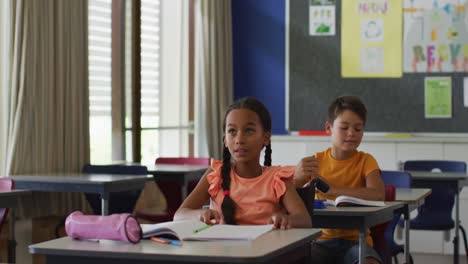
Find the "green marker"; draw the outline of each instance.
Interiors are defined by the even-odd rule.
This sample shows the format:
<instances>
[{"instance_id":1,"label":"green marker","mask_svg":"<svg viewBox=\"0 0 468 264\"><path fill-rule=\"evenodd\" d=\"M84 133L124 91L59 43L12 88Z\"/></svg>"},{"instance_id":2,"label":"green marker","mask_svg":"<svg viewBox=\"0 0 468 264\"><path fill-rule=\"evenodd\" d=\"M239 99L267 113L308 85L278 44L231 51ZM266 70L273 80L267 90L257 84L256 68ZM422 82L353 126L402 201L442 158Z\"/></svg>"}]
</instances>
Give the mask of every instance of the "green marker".
<instances>
[{"instance_id":1,"label":"green marker","mask_svg":"<svg viewBox=\"0 0 468 264\"><path fill-rule=\"evenodd\" d=\"M202 231L212 226L210 225L206 225L202 227L195 230L194 233L197 233Z\"/></svg>"}]
</instances>

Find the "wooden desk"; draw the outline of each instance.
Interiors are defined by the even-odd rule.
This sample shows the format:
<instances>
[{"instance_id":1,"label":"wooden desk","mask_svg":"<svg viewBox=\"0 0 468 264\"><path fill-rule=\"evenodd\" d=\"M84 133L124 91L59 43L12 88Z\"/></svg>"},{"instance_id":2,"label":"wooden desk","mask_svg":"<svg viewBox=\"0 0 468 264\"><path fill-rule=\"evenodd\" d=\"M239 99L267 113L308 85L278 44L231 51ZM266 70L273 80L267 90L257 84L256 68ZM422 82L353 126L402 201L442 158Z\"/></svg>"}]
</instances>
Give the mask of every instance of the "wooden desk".
<instances>
[{"instance_id":1,"label":"wooden desk","mask_svg":"<svg viewBox=\"0 0 468 264\"><path fill-rule=\"evenodd\" d=\"M198 165L193 165L171 164L159 164L157 165L153 164L151 165L145 165L148 169L148 173L153 174L155 181L167 181L176 182L181 185L182 201L186 198L187 194L187 186L190 181L200 179L203 174L210 166Z\"/></svg>"},{"instance_id":2,"label":"wooden desk","mask_svg":"<svg viewBox=\"0 0 468 264\"><path fill-rule=\"evenodd\" d=\"M102 215L108 215L108 205L109 193L116 192L126 191L143 188L145 182L152 179L152 176L148 175L129 175L107 174L83 174L77 173L73 174L50 174L28 175L12 175L11 177L15 182L15 189L25 189L35 191L58 192L70 192L93 193L97 193L101 195L101 207Z\"/></svg>"},{"instance_id":3,"label":"wooden desk","mask_svg":"<svg viewBox=\"0 0 468 264\"><path fill-rule=\"evenodd\" d=\"M63 263L72 264L84 263L91 264L117 264L136 263L141 264L162 263L271 263L281 259L281 263L293 262L299 259L297 255L303 253L303 257L309 258L311 241L321 235L319 229L291 229L287 230L274 230L261 236L253 241L211 241L207 242L191 241L184 241L182 246L177 246L155 243L148 240L143 240L137 244L132 244L125 242L103 240L96 242L74 240L67 237L49 241L29 246L30 254L46 254L46 264L53 264Z\"/></svg>"},{"instance_id":4,"label":"wooden desk","mask_svg":"<svg viewBox=\"0 0 468 264\"><path fill-rule=\"evenodd\" d=\"M396 201L404 202L404 206L402 209L403 217L404 215L405 227L404 225L405 233L404 253L405 255L406 263L410 263L410 247L409 249L410 241L409 223L410 221L410 212L424 204L425 198L430 195L432 189L425 189L403 188L396 188Z\"/></svg>"},{"instance_id":5,"label":"wooden desk","mask_svg":"<svg viewBox=\"0 0 468 264\"><path fill-rule=\"evenodd\" d=\"M454 242L454 263L457 264L459 263L459 224L460 220L459 211L459 192L463 187L468 185L468 173L442 172L416 171L409 171L412 176L412 188L432 188L434 187L451 189L455 191L455 234L453 244Z\"/></svg>"},{"instance_id":6,"label":"wooden desk","mask_svg":"<svg viewBox=\"0 0 468 264\"><path fill-rule=\"evenodd\" d=\"M367 246L366 241L366 232L368 228L388 221L392 219L395 210L402 208L404 204L400 202L385 202L387 206L379 207L369 207L365 206L357 207L328 207L324 209L314 209L313 224L314 228L330 228L353 229L359 229L359 263L364 263L364 247Z\"/></svg>"},{"instance_id":7,"label":"wooden desk","mask_svg":"<svg viewBox=\"0 0 468 264\"><path fill-rule=\"evenodd\" d=\"M8 254L7 258L9 263L16 263L16 251L15 228L15 218L14 209L17 205L17 201L18 197L23 195L27 195L31 193L31 191L25 190L13 190L9 191L0 191L0 208L10 208L9 215L9 230L8 237L9 235L8 244Z\"/></svg>"}]
</instances>

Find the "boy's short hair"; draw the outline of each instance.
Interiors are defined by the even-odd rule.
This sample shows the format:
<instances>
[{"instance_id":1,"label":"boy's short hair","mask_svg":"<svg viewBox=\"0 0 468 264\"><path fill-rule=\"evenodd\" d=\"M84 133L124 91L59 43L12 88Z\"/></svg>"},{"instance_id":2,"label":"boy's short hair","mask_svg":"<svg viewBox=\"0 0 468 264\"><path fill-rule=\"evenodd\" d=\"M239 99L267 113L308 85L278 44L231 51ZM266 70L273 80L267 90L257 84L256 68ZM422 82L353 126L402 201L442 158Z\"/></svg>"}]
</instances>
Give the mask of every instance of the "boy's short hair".
<instances>
[{"instance_id":1,"label":"boy's short hair","mask_svg":"<svg viewBox=\"0 0 468 264\"><path fill-rule=\"evenodd\" d=\"M328 109L328 121L331 125L337 117L346 110L350 110L359 116L362 119L364 126L366 122L367 112L366 107L359 97L355 96L341 96L332 101Z\"/></svg>"}]
</instances>

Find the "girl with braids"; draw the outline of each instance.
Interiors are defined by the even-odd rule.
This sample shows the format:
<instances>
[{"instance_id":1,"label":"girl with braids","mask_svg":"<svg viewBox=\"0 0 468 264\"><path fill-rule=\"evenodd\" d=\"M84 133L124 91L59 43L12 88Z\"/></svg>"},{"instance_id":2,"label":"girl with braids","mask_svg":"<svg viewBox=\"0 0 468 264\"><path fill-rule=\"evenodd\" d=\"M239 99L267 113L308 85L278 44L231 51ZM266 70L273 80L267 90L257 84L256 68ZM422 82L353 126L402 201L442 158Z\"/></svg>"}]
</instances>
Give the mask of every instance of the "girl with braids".
<instances>
[{"instance_id":1,"label":"girl with braids","mask_svg":"<svg viewBox=\"0 0 468 264\"><path fill-rule=\"evenodd\" d=\"M242 98L228 107L224 118L223 127L224 135L223 140L224 148L222 161L213 160L210 168L201 179L196 187L181 205L174 216L174 220L191 219L199 219L208 224L215 224L220 223L246 225L265 224L273 224L275 228L287 229L293 227L311 227L311 219L301 199L296 191L293 181L295 166L271 166L271 120L269 112L263 104L254 98ZM259 165L260 153L265 148L264 166ZM210 199L210 208L201 208Z\"/></svg>"}]
</instances>

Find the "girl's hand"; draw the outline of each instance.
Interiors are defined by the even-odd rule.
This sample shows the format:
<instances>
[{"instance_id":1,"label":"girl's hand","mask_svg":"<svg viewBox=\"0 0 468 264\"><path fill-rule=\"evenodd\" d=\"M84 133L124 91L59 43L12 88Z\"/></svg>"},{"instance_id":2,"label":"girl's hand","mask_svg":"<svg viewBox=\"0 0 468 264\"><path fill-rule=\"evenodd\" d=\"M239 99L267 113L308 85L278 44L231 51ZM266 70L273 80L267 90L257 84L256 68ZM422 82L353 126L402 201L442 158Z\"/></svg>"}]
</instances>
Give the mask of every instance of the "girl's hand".
<instances>
[{"instance_id":1,"label":"girl's hand","mask_svg":"<svg viewBox=\"0 0 468 264\"><path fill-rule=\"evenodd\" d=\"M291 228L291 224L290 222L289 215L281 213L276 213L271 216L271 217L268 224L273 224L273 229L287 229Z\"/></svg>"},{"instance_id":2,"label":"girl's hand","mask_svg":"<svg viewBox=\"0 0 468 264\"><path fill-rule=\"evenodd\" d=\"M215 224L219 224L221 220L221 216L220 215L216 210L208 209L203 209L199 218L200 220L206 224L212 225Z\"/></svg>"}]
</instances>

